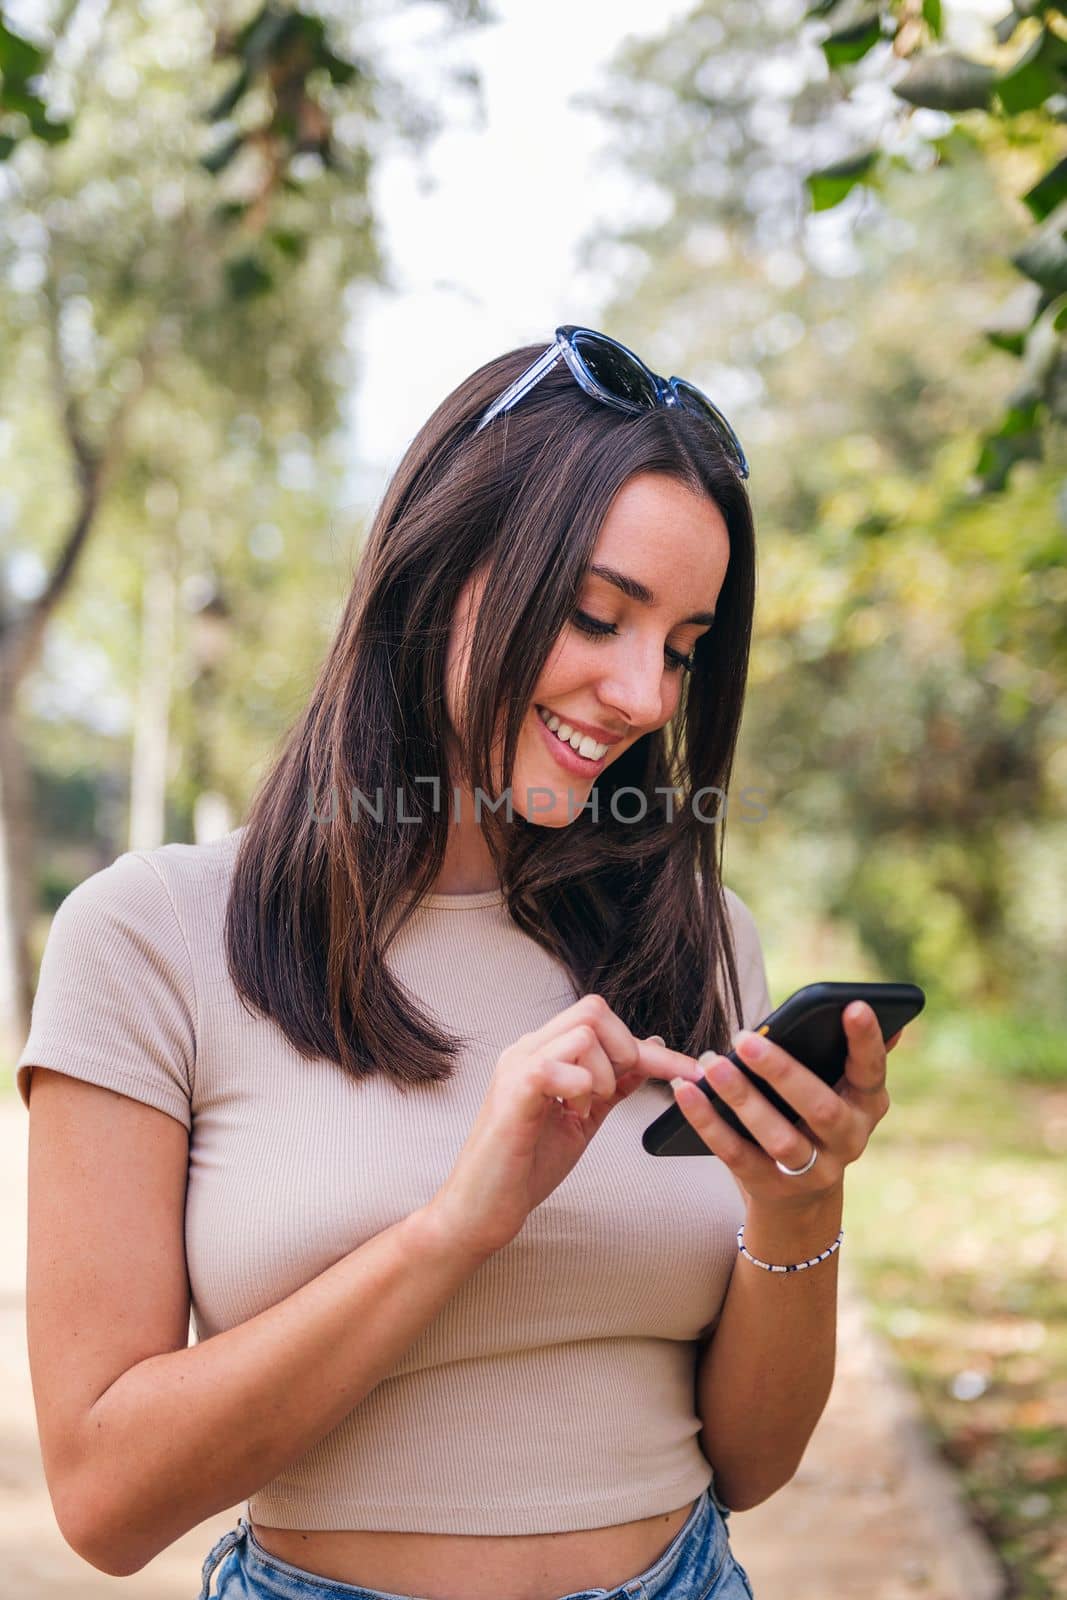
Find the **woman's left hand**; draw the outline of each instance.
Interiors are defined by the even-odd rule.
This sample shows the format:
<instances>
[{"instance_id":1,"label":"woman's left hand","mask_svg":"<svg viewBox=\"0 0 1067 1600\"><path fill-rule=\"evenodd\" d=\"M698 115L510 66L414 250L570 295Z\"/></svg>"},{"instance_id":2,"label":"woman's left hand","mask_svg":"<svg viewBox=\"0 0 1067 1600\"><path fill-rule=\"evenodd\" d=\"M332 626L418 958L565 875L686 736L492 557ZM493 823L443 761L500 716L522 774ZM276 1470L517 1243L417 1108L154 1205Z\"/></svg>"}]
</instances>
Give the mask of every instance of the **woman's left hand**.
<instances>
[{"instance_id":1,"label":"woman's left hand","mask_svg":"<svg viewBox=\"0 0 1067 1600\"><path fill-rule=\"evenodd\" d=\"M737 1034L733 1048L803 1119L792 1125L734 1064L710 1052L699 1058L708 1081L760 1143L752 1145L719 1116L704 1093L695 1084L676 1090L676 1100L691 1126L730 1169L749 1199L764 1205L791 1205L802 1199L811 1200L840 1187L845 1167L858 1159L890 1104L886 1086L887 1053L899 1042L903 1029L884 1042L872 1008L856 1001L842 1013L849 1048L843 1076L833 1089L783 1048L746 1029ZM814 1166L802 1176L790 1177L778 1171L775 1160L795 1169L809 1161L813 1144L818 1153ZM719 1063L729 1068L729 1079L720 1085L714 1074Z\"/></svg>"}]
</instances>

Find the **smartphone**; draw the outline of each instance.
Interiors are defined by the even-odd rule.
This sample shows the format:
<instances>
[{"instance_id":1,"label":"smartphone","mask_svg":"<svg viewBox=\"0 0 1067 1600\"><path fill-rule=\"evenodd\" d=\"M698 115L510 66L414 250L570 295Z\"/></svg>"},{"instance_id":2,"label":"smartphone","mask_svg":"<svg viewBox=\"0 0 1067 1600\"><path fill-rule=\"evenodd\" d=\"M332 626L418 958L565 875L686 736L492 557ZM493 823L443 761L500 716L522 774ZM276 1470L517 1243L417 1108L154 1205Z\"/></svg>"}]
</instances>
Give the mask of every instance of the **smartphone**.
<instances>
[{"instance_id":1,"label":"smartphone","mask_svg":"<svg viewBox=\"0 0 1067 1600\"><path fill-rule=\"evenodd\" d=\"M863 1000L874 1010L885 1042L921 1011L925 1003L925 992L914 983L820 982L801 987L751 1031L767 1036L833 1088L842 1077L849 1047L841 1012L853 1001ZM674 1103L646 1128L641 1139L646 1152L659 1156L714 1154L687 1120L679 1106ZM794 1125L803 1118L751 1067L732 1050L722 1053L733 1062L786 1119ZM697 1084L723 1120L752 1143L759 1142L732 1108L703 1079Z\"/></svg>"}]
</instances>

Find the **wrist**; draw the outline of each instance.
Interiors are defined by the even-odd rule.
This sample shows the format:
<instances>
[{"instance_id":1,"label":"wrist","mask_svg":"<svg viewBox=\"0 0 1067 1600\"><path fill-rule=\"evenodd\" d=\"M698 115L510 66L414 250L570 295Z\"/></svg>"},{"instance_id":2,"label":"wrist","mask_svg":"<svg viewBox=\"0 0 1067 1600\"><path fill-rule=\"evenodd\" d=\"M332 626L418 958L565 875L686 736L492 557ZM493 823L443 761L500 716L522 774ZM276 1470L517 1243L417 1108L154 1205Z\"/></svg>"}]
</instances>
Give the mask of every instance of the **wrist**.
<instances>
[{"instance_id":1,"label":"wrist","mask_svg":"<svg viewBox=\"0 0 1067 1600\"><path fill-rule=\"evenodd\" d=\"M751 1200L746 1209L743 1239L746 1247L752 1254L766 1261L784 1263L795 1262L811 1258L833 1243L841 1229L843 1214L843 1184L838 1184L831 1190L785 1203Z\"/></svg>"},{"instance_id":2,"label":"wrist","mask_svg":"<svg viewBox=\"0 0 1067 1600\"><path fill-rule=\"evenodd\" d=\"M435 1199L419 1208L407 1218L412 1229L432 1256L474 1270L490 1257L499 1247L474 1238L448 1211L444 1203Z\"/></svg>"}]
</instances>

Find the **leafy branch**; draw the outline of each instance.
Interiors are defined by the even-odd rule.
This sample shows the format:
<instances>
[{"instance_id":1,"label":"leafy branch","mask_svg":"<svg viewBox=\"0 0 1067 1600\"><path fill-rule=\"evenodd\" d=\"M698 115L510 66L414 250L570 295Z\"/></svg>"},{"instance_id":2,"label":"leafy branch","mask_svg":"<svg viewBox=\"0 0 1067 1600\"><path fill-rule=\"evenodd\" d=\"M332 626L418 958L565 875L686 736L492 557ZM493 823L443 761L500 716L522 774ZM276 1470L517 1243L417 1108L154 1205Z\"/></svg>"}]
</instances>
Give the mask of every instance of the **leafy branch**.
<instances>
[{"instance_id":1,"label":"leafy branch","mask_svg":"<svg viewBox=\"0 0 1067 1600\"><path fill-rule=\"evenodd\" d=\"M1017 461L1042 458L1047 438L1067 421L1067 160L1061 130L1067 118L1067 12L1052 0L1017 0L990 32L989 61L969 57L945 43L946 21L940 0L814 0L806 15L822 32L820 42L829 67L848 81L858 62L881 46L887 62L900 68L890 84L904 122L919 108L940 113L951 121L948 131L927 141L935 164L950 163L962 145L1031 145L1052 155L1046 171L1019 197L1035 224L1030 237L1009 259L1031 286L1028 320L987 331L989 342L1020 360L1020 376L997 425L984 435L975 472L984 493L1003 490ZM809 174L806 182L815 211L839 205L858 184L877 189L887 167L906 164L880 142Z\"/></svg>"}]
</instances>

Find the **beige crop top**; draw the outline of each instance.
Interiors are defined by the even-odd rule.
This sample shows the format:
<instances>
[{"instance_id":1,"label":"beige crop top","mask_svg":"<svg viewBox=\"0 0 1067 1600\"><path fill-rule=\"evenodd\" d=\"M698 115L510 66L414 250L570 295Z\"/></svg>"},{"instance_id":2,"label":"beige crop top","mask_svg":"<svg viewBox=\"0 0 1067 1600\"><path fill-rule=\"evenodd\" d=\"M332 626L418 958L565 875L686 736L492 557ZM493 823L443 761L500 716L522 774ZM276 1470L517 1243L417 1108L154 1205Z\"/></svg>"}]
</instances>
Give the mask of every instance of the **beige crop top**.
<instances>
[{"instance_id":1,"label":"beige crop top","mask_svg":"<svg viewBox=\"0 0 1067 1600\"><path fill-rule=\"evenodd\" d=\"M393 972L446 1027L468 1041L451 1082L415 1085L405 1093L381 1075L355 1082L326 1058L303 1060L272 1022L244 1010L226 969L222 925L240 827L216 842L127 852L77 886L58 907L46 941L28 1038L17 1065L17 1087L28 1107L32 1064L41 1064L124 1093L178 1119L190 1134L185 1240L196 1342L254 1316L435 1195L463 1145L502 1049L578 998L565 968L513 924L499 891L426 897L385 956ZM616 1524L679 1508L701 1494L713 1476L698 1441L695 1389L696 1340L713 1331L733 1267L744 1198L719 1158L656 1159L643 1150L640 1133L670 1101L660 1087L646 1083L613 1111L574 1170L533 1213L516 1239L479 1267L384 1377L344 1420L245 1503L258 1524L288 1528L401 1530L486 1535L557 1532ZM741 1025L752 1026L772 1009L757 930L747 906L727 888L743 1002Z\"/></svg>"}]
</instances>

